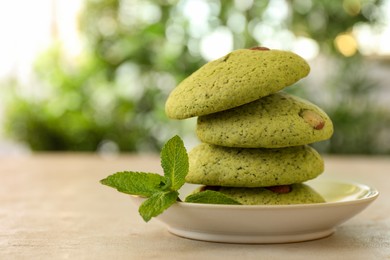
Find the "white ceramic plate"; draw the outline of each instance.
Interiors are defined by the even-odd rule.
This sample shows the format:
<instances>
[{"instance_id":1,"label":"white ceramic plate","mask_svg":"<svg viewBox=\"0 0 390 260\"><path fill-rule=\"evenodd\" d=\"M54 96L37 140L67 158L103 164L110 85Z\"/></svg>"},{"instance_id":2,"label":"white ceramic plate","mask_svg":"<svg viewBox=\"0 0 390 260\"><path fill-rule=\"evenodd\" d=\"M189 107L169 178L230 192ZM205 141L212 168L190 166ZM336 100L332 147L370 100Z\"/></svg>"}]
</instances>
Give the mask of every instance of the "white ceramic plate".
<instances>
[{"instance_id":1,"label":"white ceramic plate","mask_svg":"<svg viewBox=\"0 0 390 260\"><path fill-rule=\"evenodd\" d=\"M315 180L307 183L322 195L327 203L294 205L270 206L263 205L255 206L202 204L178 202L156 218L166 225L169 232L179 236L198 240L234 243L281 243L296 242L317 239L331 235L334 231L336 226L344 222L363 210L378 196L378 191L365 185L361 184L328 180ZM184 196L194 189L194 185L185 185L179 193ZM136 196L131 197L139 206L144 199Z\"/></svg>"}]
</instances>

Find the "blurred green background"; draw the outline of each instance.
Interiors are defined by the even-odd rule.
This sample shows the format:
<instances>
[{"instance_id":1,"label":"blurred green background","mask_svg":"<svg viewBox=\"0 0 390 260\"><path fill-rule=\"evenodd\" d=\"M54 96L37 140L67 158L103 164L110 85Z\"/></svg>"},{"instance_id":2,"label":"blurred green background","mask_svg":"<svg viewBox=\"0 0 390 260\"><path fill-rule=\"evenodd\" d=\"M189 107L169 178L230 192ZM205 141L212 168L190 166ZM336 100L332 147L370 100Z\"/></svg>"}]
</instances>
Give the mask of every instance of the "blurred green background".
<instances>
[{"instance_id":1,"label":"blurred green background","mask_svg":"<svg viewBox=\"0 0 390 260\"><path fill-rule=\"evenodd\" d=\"M375 0L314 1L310 0L271 1L169 0L139 1L135 0L86 0L79 21L83 44L82 53L76 58L69 58L60 44L55 44L36 59L34 70L40 89L38 94L26 96L16 78L1 82L5 106L4 129L8 137L25 144L35 151L110 151L157 152L169 137L178 134L189 140L195 140L194 120L177 121L168 119L164 113L164 103L170 91L183 79L216 55L218 51L261 46L305 52L312 68L311 76L286 90L314 102L328 113L335 125L335 133L331 140L313 145L321 152L335 154L390 154L390 119L389 106L376 100L381 96L380 86L372 70L372 63L387 71L390 65L388 59L377 59L373 62L358 48L355 31L360 28L380 26L383 22L382 2Z\"/></svg>"}]
</instances>

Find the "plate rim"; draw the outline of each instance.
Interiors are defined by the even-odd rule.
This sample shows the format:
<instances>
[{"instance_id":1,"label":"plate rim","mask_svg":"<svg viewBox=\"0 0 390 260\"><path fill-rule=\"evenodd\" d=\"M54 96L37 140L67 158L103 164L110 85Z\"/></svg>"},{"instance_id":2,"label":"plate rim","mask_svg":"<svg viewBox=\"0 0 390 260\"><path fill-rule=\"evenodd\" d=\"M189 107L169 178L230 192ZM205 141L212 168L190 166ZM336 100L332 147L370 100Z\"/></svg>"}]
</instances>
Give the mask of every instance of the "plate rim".
<instances>
[{"instance_id":1,"label":"plate rim","mask_svg":"<svg viewBox=\"0 0 390 260\"><path fill-rule=\"evenodd\" d=\"M324 182L342 184L347 184L364 189L369 193L361 198L339 201L332 201L320 203L291 204L287 205L237 205L219 204L197 203L193 203L182 201L178 201L173 204L182 207L219 209L242 210L251 210L270 209L274 210L281 209L279 210L292 209L300 209L315 208L332 207L358 204L374 200L380 195L379 191L375 188L366 184L358 183L360 182L340 180L330 178L322 179L314 179L304 183L310 185L310 183ZM130 196L143 199L148 199L138 195L130 195Z\"/></svg>"}]
</instances>

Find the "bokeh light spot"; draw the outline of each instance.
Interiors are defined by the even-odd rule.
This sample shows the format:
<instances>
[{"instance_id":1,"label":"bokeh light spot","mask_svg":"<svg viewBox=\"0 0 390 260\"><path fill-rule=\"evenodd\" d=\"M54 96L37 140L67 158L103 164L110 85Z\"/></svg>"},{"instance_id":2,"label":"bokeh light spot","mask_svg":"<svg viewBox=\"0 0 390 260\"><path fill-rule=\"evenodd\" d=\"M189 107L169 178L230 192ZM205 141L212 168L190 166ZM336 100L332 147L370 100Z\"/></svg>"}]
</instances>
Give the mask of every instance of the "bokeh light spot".
<instances>
[{"instance_id":1,"label":"bokeh light spot","mask_svg":"<svg viewBox=\"0 0 390 260\"><path fill-rule=\"evenodd\" d=\"M340 34L335 38L334 42L337 49L341 54L347 57L353 56L357 51L357 42L355 38L351 34L343 33L344 34Z\"/></svg>"}]
</instances>

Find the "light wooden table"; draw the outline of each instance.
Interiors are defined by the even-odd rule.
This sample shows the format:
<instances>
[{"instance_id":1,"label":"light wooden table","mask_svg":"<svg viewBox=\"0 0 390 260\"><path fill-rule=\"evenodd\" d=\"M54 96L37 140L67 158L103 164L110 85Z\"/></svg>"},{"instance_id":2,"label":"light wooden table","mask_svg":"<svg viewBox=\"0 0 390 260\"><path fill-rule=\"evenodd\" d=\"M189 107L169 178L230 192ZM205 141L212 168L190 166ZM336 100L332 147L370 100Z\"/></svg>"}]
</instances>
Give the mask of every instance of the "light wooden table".
<instances>
[{"instance_id":1,"label":"light wooden table","mask_svg":"<svg viewBox=\"0 0 390 260\"><path fill-rule=\"evenodd\" d=\"M148 155L123 155L111 158L106 158L91 154L36 154L29 156L0 158L0 259L225 259L359 259L390 259L390 157L325 157L326 167L324 175L346 180L352 180L376 187L380 192L379 198L363 212L340 226L332 236L314 241L286 244L258 245L226 244L197 241L173 236L155 219L145 224L139 216L137 209L126 196L100 184L99 180L116 171L131 170L161 172L158 156Z\"/></svg>"}]
</instances>

